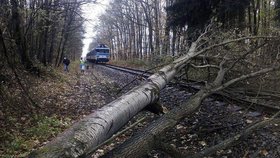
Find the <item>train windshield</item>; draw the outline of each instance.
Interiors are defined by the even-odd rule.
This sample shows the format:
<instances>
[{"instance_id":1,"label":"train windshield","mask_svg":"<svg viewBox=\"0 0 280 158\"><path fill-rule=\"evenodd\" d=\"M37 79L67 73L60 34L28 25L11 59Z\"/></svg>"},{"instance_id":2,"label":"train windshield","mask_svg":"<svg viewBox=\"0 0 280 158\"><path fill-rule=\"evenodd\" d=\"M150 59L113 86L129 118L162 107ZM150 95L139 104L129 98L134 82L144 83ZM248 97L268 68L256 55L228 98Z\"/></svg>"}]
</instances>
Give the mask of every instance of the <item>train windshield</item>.
<instances>
[{"instance_id":1,"label":"train windshield","mask_svg":"<svg viewBox=\"0 0 280 158\"><path fill-rule=\"evenodd\" d=\"M108 48L106 49L102 48L104 49L100 48L96 48L96 50L95 48L96 52L105 53L109 53L109 49Z\"/></svg>"}]
</instances>

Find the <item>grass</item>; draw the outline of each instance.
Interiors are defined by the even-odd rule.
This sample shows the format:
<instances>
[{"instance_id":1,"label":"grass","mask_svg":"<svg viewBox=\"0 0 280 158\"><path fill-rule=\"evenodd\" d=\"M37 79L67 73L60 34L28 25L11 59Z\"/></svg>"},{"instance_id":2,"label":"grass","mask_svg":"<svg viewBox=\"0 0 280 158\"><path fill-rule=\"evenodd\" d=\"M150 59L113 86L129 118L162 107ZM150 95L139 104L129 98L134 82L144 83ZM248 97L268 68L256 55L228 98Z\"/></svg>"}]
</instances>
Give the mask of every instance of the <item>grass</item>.
<instances>
[{"instance_id":1,"label":"grass","mask_svg":"<svg viewBox=\"0 0 280 158\"><path fill-rule=\"evenodd\" d=\"M64 105L65 98L59 98L66 92L71 91L71 87L77 82L75 76L76 72L75 68L78 67L74 61L72 64L73 70L68 73L64 73L62 67L55 69L51 67L43 67L38 65L41 75L37 76L19 68L17 70L18 75L23 85L26 89L26 91L31 98L43 108L39 109L35 109L30 103L25 92L24 93L14 78L12 71L7 68L2 74L1 72L0 81L1 81L0 90L1 97L0 98L0 141L0 157L8 158L13 157L26 157L33 149L37 148L71 125L72 116L69 114L63 116L59 114L59 108L63 108L58 105ZM12 76L7 80L7 76Z\"/></svg>"},{"instance_id":2,"label":"grass","mask_svg":"<svg viewBox=\"0 0 280 158\"><path fill-rule=\"evenodd\" d=\"M70 119L66 119L62 120L55 116L49 117L37 115L33 120L30 120L30 127L26 127L23 129L19 127L15 128L10 132L6 132L4 137L6 141L4 143L2 142L1 146L1 150L0 157L25 157L30 153L31 149L35 147L41 143L41 142L45 142L49 140L51 138L62 132L62 130L70 126ZM16 118L14 118L10 117L9 120L13 124L16 120ZM35 124L32 123L35 122ZM22 129L21 131L19 130Z\"/></svg>"},{"instance_id":3,"label":"grass","mask_svg":"<svg viewBox=\"0 0 280 158\"><path fill-rule=\"evenodd\" d=\"M41 116L40 117L35 119L35 120L37 123L36 125L32 127L25 130L26 135L30 137L33 137L40 140L45 141L49 138L55 135L60 132L61 132L62 128L64 128L64 123L55 116L51 117Z\"/></svg>"}]
</instances>

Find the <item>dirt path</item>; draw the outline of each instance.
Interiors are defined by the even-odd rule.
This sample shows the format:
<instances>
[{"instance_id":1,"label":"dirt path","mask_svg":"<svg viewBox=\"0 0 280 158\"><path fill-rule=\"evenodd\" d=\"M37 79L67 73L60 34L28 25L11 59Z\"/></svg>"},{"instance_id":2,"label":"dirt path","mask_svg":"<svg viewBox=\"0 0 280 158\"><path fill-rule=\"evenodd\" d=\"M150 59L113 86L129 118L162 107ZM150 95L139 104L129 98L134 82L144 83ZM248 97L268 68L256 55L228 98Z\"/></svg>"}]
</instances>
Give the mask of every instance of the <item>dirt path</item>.
<instances>
[{"instance_id":1,"label":"dirt path","mask_svg":"<svg viewBox=\"0 0 280 158\"><path fill-rule=\"evenodd\" d=\"M70 111L74 114L83 117L91 113L95 110L110 102L115 98L113 94L115 90L115 86L113 82L109 78L105 77L99 72L94 69L91 68L82 73L79 72L76 76L77 80L74 85L71 85L72 89L71 93L64 95L68 96L67 98L68 110L66 111L70 112Z\"/></svg>"}]
</instances>

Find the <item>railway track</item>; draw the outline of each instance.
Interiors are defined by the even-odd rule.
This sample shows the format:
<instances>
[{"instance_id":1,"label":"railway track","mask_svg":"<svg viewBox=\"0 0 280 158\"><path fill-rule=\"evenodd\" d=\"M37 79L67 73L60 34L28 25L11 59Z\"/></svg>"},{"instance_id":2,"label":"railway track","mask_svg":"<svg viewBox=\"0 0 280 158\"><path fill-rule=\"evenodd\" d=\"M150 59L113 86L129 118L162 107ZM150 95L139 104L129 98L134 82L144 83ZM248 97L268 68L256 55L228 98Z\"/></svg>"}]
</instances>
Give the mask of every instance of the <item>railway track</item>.
<instances>
[{"instance_id":1,"label":"railway track","mask_svg":"<svg viewBox=\"0 0 280 158\"><path fill-rule=\"evenodd\" d=\"M212 96L216 97L220 100L226 99L235 102L237 102L242 105L242 108L247 108L263 112L272 113L274 113L280 110L280 106L274 105L266 104L262 102L258 102L256 99L250 100L246 98L249 98L243 95L237 95L226 89L222 91L214 93ZM142 77L147 78L153 74L152 72L136 69L119 66L116 65L106 64L105 67L120 71L134 75ZM173 81L168 84L170 86L178 86L191 91L192 92L197 92L203 86L202 82L193 81L187 82L182 82L178 83Z\"/></svg>"},{"instance_id":2,"label":"railway track","mask_svg":"<svg viewBox=\"0 0 280 158\"><path fill-rule=\"evenodd\" d=\"M140 70L131 68L125 68L127 67L118 66L109 64L105 64L107 65L103 65L105 66L109 68L110 68L124 72L129 73L135 75L137 75L147 78L154 73L152 73L152 72Z\"/></svg>"},{"instance_id":3,"label":"railway track","mask_svg":"<svg viewBox=\"0 0 280 158\"><path fill-rule=\"evenodd\" d=\"M174 129L167 131L162 141L176 147L179 151L192 153L196 153L220 141L231 137L236 134L241 132L245 128L259 121L271 116L270 111L275 113L280 108L268 107L264 107L260 104L252 104L252 102L246 102L246 100L241 104L239 99L235 99L224 94L215 93L217 94L212 95L204 100L199 111L192 114L180 121L178 125L174 127ZM279 132L279 127L275 126L269 126L268 128L264 128L257 131L256 134L241 142L237 145L231 147L211 156L212 157L244 157L244 155L255 155L259 153L262 148L269 153L270 157L279 157L280 153L275 147L279 145L280 140L280 136L274 134ZM198 91L201 85L195 85L195 83L188 84L184 83L170 82L161 92L159 100L168 110L185 103L192 95ZM102 73L102 76L107 77L113 80L117 83L123 86L136 78L146 78L152 74L141 70L129 69L112 65L96 65L95 70L94 71ZM136 132L140 131L158 117L144 111L134 117L131 123L136 122L144 117L149 117L140 126L136 127L121 135L117 140L124 138L128 138ZM157 157L161 158L168 157L164 152L158 151L152 151L149 157ZM101 150L108 151L115 147L118 141L114 140L111 144L108 144ZM142 82L142 81L137 82L133 82L131 88ZM130 89L127 89L122 92L128 91ZM143 77L134 77L139 75Z\"/></svg>"}]
</instances>

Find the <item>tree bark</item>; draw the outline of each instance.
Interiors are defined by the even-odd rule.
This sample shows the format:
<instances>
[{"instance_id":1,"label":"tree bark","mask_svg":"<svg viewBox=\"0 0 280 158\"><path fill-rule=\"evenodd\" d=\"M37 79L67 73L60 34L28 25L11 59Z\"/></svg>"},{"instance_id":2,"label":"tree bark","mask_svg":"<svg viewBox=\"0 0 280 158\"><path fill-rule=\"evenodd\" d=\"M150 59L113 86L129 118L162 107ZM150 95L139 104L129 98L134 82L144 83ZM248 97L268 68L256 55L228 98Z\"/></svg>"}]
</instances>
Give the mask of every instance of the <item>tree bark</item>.
<instances>
[{"instance_id":1,"label":"tree bark","mask_svg":"<svg viewBox=\"0 0 280 158\"><path fill-rule=\"evenodd\" d=\"M30 157L78 157L84 155L92 151L90 150L97 146L110 137L116 132L124 125L134 116L145 107L150 104L158 100L159 95L159 91L164 88L167 83L175 76L176 72L180 70L186 62L190 60L195 55L195 49L197 44L195 41L189 51L188 55L175 61L171 64L163 68L157 73L151 76L146 83L135 88L131 90L116 100L103 107L82 120L75 124L69 129L59 136L54 140L42 148L31 153Z\"/></svg>"},{"instance_id":2,"label":"tree bark","mask_svg":"<svg viewBox=\"0 0 280 158\"><path fill-rule=\"evenodd\" d=\"M194 57L210 49L221 45L222 44L217 44L196 52L196 47L202 36L200 36L197 41L192 43L190 48L186 55L176 60L172 63L162 68L155 74L149 77L145 83L131 90L119 98L103 107L75 124L62 134L42 148L31 153L30 157L73 157L86 156L93 149L110 137L129 121L134 116L146 106L153 103L158 100L160 90L164 88L167 83ZM176 108L174 112L161 118L160 124L164 124L158 129L151 129L151 131L158 131L176 123L176 119L186 115L183 111L188 111L187 109L191 108L191 111L198 106L191 106L189 107ZM200 105L200 102L213 91L203 89L191 99L190 105ZM247 39L245 38L241 38L239 39L231 40L221 43L224 44L228 44L237 41ZM220 80L224 73L220 73L217 78ZM253 75L249 75L246 77L252 77L259 74L255 73ZM275 69L269 69L266 71L260 71L264 73ZM233 80L228 83L233 83L240 80ZM228 86L230 84L223 84L222 87ZM146 136L149 138L153 137L153 132L152 135ZM219 86L214 90L219 90ZM164 121L169 119L171 121ZM144 150L146 147L142 146ZM222 83L220 81L216 83Z\"/></svg>"},{"instance_id":3,"label":"tree bark","mask_svg":"<svg viewBox=\"0 0 280 158\"><path fill-rule=\"evenodd\" d=\"M12 15L11 20L13 36L15 38L15 42L17 47L17 51L20 56L21 62L27 69L29 69L33 67L33 65L29 56L28 51L26 45L26 41L23 33L23 29L20 24L22 23L22 21L19 12L18 7L19 9L19 4L17 0L11 0L12 10Z\"/></svg>"},{"instance_id":4,"label":"tree bark","mask_svg":"<svg viewBox=\"0 0 280 158\"><path fill-rule=\"evenodd\" d=\"M211 94L205 90L207 89L202 89L197 93L185 104L175 108L154 122L145 129L139 133L131 139L129 139L129 140L106 155L103 157L113 157L117 158L128 157L140 158L145 156L149 151L157 147L155 143L159 136L166 131L176 125L181 118L183 118L192 113L198 109L203 99L209 95Z\"/></svg>"},{"instance_id":5,"label":"tree bark","mask_svg":"<svg viewBox=\"0 0 280 158\"><path fill-rule=\"evenodd\" d=\"M172 128L182 119L190 115L194 112L200 107L201 103L206 97L235 83L242 80L260 75L279 69L279 66L274 67L269 69L265 69L258 71L245 75L243 75L238 78L233 79L223 84L224 77L228 69L223 69L223 61L220 66L220 70L218 73L214 82L206 86L199 91L193 96L185 103L173 109L157 120L155 121L145 129L127 141L125 143L114 149L104 156L105 158L110 157L119 158L126 157L130 157L139 158L143 157L150 151L157 148L157 141L162 134L168 130ZM237 137L239 139L242 135ZM232 139L231 142L236 139Z\"/></svg>"}]
</instances>

